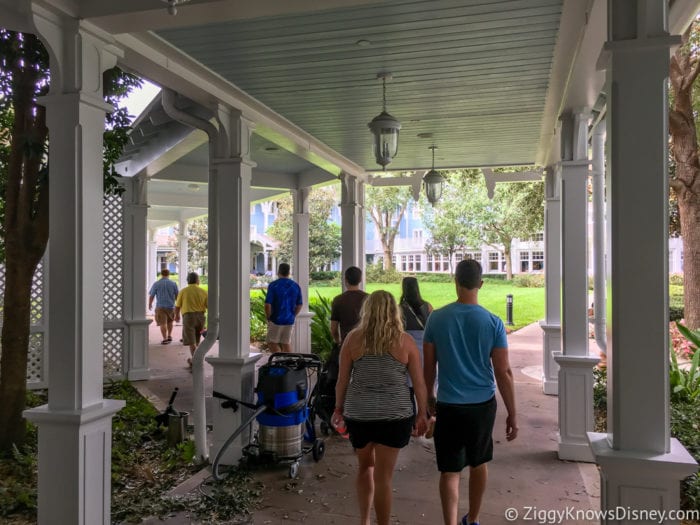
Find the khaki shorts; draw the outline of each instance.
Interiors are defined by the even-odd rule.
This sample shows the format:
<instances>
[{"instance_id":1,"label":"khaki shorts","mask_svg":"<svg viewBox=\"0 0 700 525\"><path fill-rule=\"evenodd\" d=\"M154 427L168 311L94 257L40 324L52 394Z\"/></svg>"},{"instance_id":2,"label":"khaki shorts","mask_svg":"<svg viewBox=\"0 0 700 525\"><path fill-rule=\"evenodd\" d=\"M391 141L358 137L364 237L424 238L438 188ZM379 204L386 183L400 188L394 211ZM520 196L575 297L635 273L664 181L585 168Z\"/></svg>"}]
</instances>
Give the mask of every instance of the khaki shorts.
<instances>
[{"instance_id":1,"label":"khaki shorts","mask_svg":"<svg viewBox=\"0 0 700 525\"><path fill-rule=\"evenodd\" d=\"M155 312L155 319L157 326L161 326L166 324L170 325L174 322L175 310L170 308L164 308L156 307Z\"/></svg>"},{"instance_id":2,"label":"khaki shorts","mask_svg":"<svg viewBox=\"0 0 700 525\"><path fill-rule=\"evenodd\" d=\"M188 345L199 344L202 330L204 329L205 320L205 316L204 312L190 312L183 314L182 319L183 328L182 332L183 336L183 344Z\"/></svg>"},{"instance_id":3,"label":"khaki shorts","mask_svg":"<svg viewBox=\"0 0 700 525\"><path fill-rule=\"evenodd\" d=\"M294 325L278 325L268 320L267 343L287 344L291 343Z\"/></svg>"}]
</instances>

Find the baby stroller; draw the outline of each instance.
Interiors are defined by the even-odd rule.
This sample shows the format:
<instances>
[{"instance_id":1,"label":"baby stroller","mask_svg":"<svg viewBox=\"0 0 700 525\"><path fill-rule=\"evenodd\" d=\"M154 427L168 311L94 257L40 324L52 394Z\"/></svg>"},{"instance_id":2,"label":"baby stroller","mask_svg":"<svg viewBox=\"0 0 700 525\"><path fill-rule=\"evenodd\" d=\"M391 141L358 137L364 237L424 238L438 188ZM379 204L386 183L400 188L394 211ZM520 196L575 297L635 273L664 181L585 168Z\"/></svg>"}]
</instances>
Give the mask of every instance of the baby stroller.
<instances>
[{"instance_id":1,"label":"baby stroller","mask_svg":"<svg viewBox=\"0 0 700 525\"><path fill-rule=\"evenodd\" d=\"M326 436L330 435L331 431L335 431L331 423L331 419L334 411L336 398L335 391L339 370L339 359L340 347L338 344L334 344L328 359L324 364L319 376L314 399L313 407L315 415L319 417L320 421L319 427L322 434Z\"/></svg>"},{"instance_id":2,"label":"baby stroller","mask_svg":"<svg viewBox=\"0 0 700 525\"><path fill-rule=\"evenodd\" d=\"M275 353L269 357L268 362L259 369L256 389L257 401L255 405L230 398L215 391L212 396L226 400L221 406L237 411L239 403L254 411L229 438L221 448L213 464L214 477L218 480L218 462L224 451L237 436L257 419L258 429L254 440L242 450L244 461L250 464L289 463L289 477L296 478L302 455L310 453L315 461L321 461L325 451L325 445L322 439L317 439L314 426L314 413L313 406L316 387L309 393L308 369L318 373L321 367L321 360L315 354Z\"/></svg>"}]
</instances>

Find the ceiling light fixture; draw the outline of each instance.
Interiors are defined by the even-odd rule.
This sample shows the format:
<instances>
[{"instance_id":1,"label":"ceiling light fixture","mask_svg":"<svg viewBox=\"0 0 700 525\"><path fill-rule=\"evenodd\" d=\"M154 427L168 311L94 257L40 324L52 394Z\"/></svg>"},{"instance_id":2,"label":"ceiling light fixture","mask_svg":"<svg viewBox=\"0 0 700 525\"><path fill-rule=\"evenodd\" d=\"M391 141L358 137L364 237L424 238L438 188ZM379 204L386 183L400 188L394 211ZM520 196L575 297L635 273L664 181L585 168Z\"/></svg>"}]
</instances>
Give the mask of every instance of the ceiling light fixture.
<instances>
[{"instance_id":1,"label":"ceiling light fixture","mask_svg":"<svg viewBox=\"0 0 700 525\"><path fill-rule=\"evenodd\" d=\"M440 200L444 187L445 179L439 172L435 170L435 150L437 146L433 145L428 148L432 150L432 169L422 178L425 186L426 196L429 202L434 206Z\"/></svg>"},{"instance_id":2,"label":"ceiling light fixture","mask_svg":"<svg viewBox=\"0 0 700 525\"><path fill-rule=\"evenodd\" d=\"M400 121L386 112L386 80L392 80L392 73L379 73L376 77L382 79L383 91L383 111L371 121L368 126L374 136L373 146L373 150L376 162L386 170L386 167L395 157L398 151L398 139L401 126Z\"/></svg>"},{"instance_id":3,"label":"ceiling light fixture","mask_svg":"<svg viewBox=\"0 0 700 525\"><path fill-rule=\"evenodd\" d=\"M181 4L187 3L191 0L160 0L162 1L168 5L167 10L168 14L173 15L173 16L177 14L177 6Z\"/></svg>"}]
</instances>

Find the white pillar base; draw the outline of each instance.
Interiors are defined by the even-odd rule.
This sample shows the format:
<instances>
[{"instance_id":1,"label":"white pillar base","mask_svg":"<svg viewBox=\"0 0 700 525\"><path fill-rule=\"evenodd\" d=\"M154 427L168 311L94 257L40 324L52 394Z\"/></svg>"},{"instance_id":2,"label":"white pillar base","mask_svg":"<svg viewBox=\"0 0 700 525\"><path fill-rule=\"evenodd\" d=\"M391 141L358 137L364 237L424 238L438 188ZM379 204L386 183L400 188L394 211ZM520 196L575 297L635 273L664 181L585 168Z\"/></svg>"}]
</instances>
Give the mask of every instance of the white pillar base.
<instances>
[{"instance_id":1,"label":"white pillar base","mask_svg":"<svg viewBox=\"0 0 700 525\"><path fill-rule=\"evenodd\" d=\"M560 459L565 460L593 462L593 456L588 445L587 433L592 431L594 426L593 411L593 376L592 369L600 361L597 357L565 355L559 352L554 352L554 358L560 368L559 373L559 446L558 455Z\"/></svg>"},{"instance_id":2,"label":"white pillar base","mask_svg":"<svg viewBox=\"0 0 700 525\"><path fill-rule=\"evenodd\" d=\"M255 364L263 355L259 353L252 353L247 356L238 358L209 357L205 359L213 366L213 391L218 392L239 400L255 404L254 392L255 384ZM231 435L251 413L250 409L240 406L235 413L229 408L221 408L222 400L213 397L212 404L213 430L213 441L210 454L211 459L215 458L224 443ZM249 432L243 431L239 437L228 447L220 461L221 465L236 465L242 456L242 448L248 444Z\"/></svg>"},{"instance_id":3,"label":"white pillar base","mask_svg":"<svg viewBox=\"0 0 700 525\"><path fill-rule=\"evenodd\" d=\"M127 320L126 322L128 333L129 349L129 366L127 376L130 381L145 380L150 379L149 356L148 351L149 335L148 330L152 320L150 319L145 319L141 320Z\"/></svg>"},{"instance_id":4,"label":"white pillar base","mask_svg":"<svg viewBox=\"0 0 700 525\"><path fill-rule=\"evenodd\" d=\"M558 395L559 389L558 375L559 371L559 366L554 358L554 352L561 352L561 328L560 324L548 324L546 320L538 322L543 331L543 373L542 377L543 393L547 395Z\"/></svg>"},{"instance_id":5,"label":"white pillar base","mask_svg":"<svg viewBox=\"0 0 700 525\"><path fill-rule=\"evenodd\" d=\"M124 401L104 399L101 405L77 411L65 411L51 410L45 405L24 411L24 416L39 426L38 521L40 525L62 523L79 525L110 524L112 416L126 405ZM50 515L44 514L44 510L50 510Z\"/></svg>"},{"instance_id":6,"label":"white pillar base","mask_svg":"<svg viewBox=\"0 0 700 525\"><path fill-rule=\"evenodd\" d=\"M311 320L315 313L308 311L302 311L296 316L293 337L293 341L292 352L297 353L311 353L311 327L310 329Z\"/></svg>"},{"instance_id":7,"label":"white pillar base","mask_svg":"<svg viewBox=\"0 0 700 525\"><path fill-rule=\"evenodd\" d=\"M654 510L667 513L664 520L656 519L655 523L677 524L681 522L667 518L669 511L677 511L680 507L679 481L692 474L697 470L697 463L676 439L671 439L671 451L666 454L641 453L624 450L615 450L611 448L607 434L590 432L587 436L593 456L600 468L601 488L601 510L613 513L619 509L646 510ZM624 523L632 523L629 515L626 520L602 519L601 524Z\"/></svg>"}]
</instances>

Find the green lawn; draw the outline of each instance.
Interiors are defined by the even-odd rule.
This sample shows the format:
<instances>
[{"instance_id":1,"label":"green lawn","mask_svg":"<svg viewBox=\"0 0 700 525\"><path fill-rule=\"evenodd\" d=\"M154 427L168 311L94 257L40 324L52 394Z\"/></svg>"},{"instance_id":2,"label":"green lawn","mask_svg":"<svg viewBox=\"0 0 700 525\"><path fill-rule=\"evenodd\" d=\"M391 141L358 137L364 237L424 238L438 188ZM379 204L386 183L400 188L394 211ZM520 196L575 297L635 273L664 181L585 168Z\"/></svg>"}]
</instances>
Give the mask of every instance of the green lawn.
<instances>
[{"instance_id":1,"label":"green lawn","mask_svg":"<svg viewBox=\"0 0 700 525\"><path fill-rule=\"evenodd\" d=\"M506 294L513 294L513 313L514 329L519 329L526 325L544 318L544 288L523 288L514 286L511 282L496 280L486 280L479 294L480 304L506 321ZM422 297L436 308L438 308L456 300L455 285L451 283L422 283L420 287ZM310 287L309 296L312 300L319 295L331 299L341 292L340 287ZM398 301L401 293L401 284L388 284L368 283L365 289L369 292L382 289L392 293Z\"/></svg>"}]
</instances>

